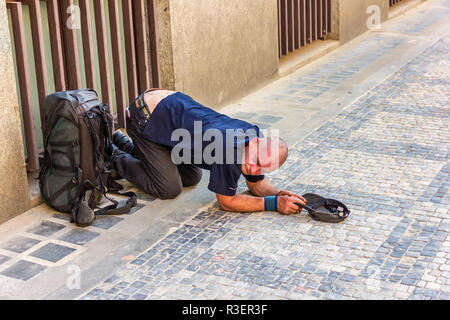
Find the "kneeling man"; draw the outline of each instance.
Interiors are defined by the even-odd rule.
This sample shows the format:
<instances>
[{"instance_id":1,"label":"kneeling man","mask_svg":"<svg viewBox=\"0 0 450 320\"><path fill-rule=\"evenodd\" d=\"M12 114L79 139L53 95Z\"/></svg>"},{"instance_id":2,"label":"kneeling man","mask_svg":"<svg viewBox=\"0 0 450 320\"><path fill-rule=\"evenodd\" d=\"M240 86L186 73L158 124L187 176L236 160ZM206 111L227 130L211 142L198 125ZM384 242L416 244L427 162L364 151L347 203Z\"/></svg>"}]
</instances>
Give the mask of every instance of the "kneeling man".
<instances>
[{"instance_id":1,"label":"kneeling man","mask_svg":"<svg viewBox=\"0 0 450 320\"><path fill-rule=\"evenodd\" d=\"M152 88L139 96L127 109L127 132L132 141L119 131L114 134L113 141L117 148L114 153L113 162L118 175L126 179L152 195L161 199L174 199L181 193L183 187L194 186L200 182L202 175L202 169L209 170L210 174L208 189L216 194L218 202L223 210L239 212L277 211L283 214L290 214L302 212L295 202L306 203L305 199L291 191L276 189L265 176L283 165L288 155L288 147L283 139L275 137L264 137L257 126L241 120L228 117L202 105L184 93ZM236 194L239 179L242 174L245 178L247 185L252 195Z\"/></svg>"}]
</instances>

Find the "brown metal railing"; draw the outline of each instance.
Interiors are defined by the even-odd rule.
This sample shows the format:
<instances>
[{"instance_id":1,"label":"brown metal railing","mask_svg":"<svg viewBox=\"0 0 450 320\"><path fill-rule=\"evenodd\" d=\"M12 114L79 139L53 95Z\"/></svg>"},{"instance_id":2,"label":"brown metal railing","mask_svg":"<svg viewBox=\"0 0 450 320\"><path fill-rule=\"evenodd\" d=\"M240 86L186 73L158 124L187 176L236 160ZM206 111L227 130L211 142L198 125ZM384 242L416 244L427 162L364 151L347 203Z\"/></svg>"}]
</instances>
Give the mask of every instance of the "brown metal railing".
<instances>
[{"instance_id":1,"label":"brown metal railing","mask_svg":"<svg viewBox=\"0 0 450 320\"><path fill-rule=\"evenodd\" d=\"M278 0L279 43L279 55L280 57L308 44L315 40L322 39L327 34L331 32L331 0Z\"/></svg>"},{"instance_id":2,"label":"brown metal railing","mask_svg":"<svg viewBox=\"0 0 450 320\"><path fill-rule=\"evenodd\" d=\"M389 0L389 5L392 6L393 6L398 3L402 1L403 0Z\"/></svg>"},{"instance_id":3,"label":"brown metal railing","mask_svg":"<svg viewBox=\"0 0 450 320\"><path fill-rule=\"evenodd\" d=\"M67 22L71 17L71 13L67 9L74 5L74 0L29 0L11 1L7 0L7 7L10 11L16 61L16 66L23 118L27 156L27 167L29 171L37 171L39 167L39 156L36 137L33 109L39 107L41 119L43 119L42 104L45 97L49 94L48 77L53 77L55 91L79 89L83 87L78 46L82 46L86 86L96 90L101 94L103 102L115 107L118 127L125 128L125 108L131 99L151 87L160 87L158 52L156 37L155 0L94 0L93 5L94 18L91 15L90 0L78 0L77 4L80 10L81 44L78 40L77 30L68 26ZM28 58L24 25L23 6L28 6L30 19L33 51L33 56ZM45 57L44 36L50 37L51 53L52 75L47 75L47 62ZM32 106L32 92L30 82L31 77L35 77L39 106ZM41 2L45 2L47 11L48 21L43 21L41 14ZM100 73L101 88L96 88L96 72ZM49 35L43 35L43 23L48 23ZM35 70L31 70L29 66L29 59L34 59ZM98 57L98 72L95 67L95 50ZM111 83L111 72L114 72L114 83ZM124 41L124 57L121 39L122 34ZM121 24L119 13L121 9L123 19ZM113 100L112 85L115 90L115 100ZM108 37L110 37L111 51L108 47ZM112 61L113 71L108 67ZM95 31L96 41L92 40ZM104 8L107 1L108 11ZM126 65L126 77L123 69Z\"/></svg>"}]
</instances>

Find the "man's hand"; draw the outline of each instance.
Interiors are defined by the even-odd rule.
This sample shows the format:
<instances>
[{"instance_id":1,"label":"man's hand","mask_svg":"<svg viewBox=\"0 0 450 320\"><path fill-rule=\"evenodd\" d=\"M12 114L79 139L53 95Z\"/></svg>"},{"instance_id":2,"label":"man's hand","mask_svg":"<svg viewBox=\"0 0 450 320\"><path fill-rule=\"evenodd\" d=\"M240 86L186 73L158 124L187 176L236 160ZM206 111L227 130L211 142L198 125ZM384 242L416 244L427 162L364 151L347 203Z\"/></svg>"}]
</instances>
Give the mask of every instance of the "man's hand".
<instances>
[{"instance_id":1,"label":"man's hand","mask_svg":"<svg viewBox=\"0 0 450 320\"><path fill-rule=\"evenodd\" d=\"M276 195L281 196L289 196L298 198L300 200L299 202L303 204L306 204L306 199L305 199L301 196L293 192L285 190L282 190Z\"/></svg>"},{"instance_id":2,"label":"man's hand","mask_svg":"<svg viewBox=\"0 0 450 320\"><path fill-rule=\"evenodd\" d=\"M297 197L293 197L284 195L282 196L278 196L278 212L282 214L289 214L300 213L302 212L302 208L295 204L296 202L305 203Z\"/></svg>"},{"instance_id":3,"label":"man's hand","mask_svg":"<svg viewBox=\"0 0 450 320\"><path fill-rule=\"evenodd\" d=\"M301 196L292 192L285 190L283 190L278 193L278 212L282 214L291 214L300 213L302 212L302 208L295 204L296 203L306 204L306 200Z\"/></svg>"}]
</instances>

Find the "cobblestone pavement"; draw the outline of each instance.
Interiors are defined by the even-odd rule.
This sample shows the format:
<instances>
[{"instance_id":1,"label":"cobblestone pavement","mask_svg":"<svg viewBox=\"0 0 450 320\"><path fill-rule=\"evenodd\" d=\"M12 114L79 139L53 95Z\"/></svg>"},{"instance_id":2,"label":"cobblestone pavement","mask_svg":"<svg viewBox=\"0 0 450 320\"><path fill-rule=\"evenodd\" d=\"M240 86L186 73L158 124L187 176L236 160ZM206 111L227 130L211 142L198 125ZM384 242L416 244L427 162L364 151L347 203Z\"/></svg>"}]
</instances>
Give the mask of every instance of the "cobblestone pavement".
<instances>
[{"instance_id":1,"label":"cobblestone pavement","mask_svg":"<svg viewBox=\"0 0 450 320\"><path fill-rule=\"evenodd\" d=\"M342 200L353 211L348 220L336 226L313 221L304 214L289 216L267 213L246 214L222 212L214 204L198 214L83 295L80 299L450 299L450 196L449 192L450 154L449 102L450 98L450 36L445 36L395 73L292 147L288 163L271 178L277 187L303 193L313 192ZM362 44L330 65L294 80L286 85L286 90L269 98L282 104L293 100L308 103L307 99L315 98L381 55L402 43L402 39L385 40L381 34ZM422 20L404 24L405 32L421 32L437 17L424 16ZM282 118L259 119L275 129ZM240 113L251 120L256 114ZM375 52L365 52L375 47ZM332 74L327 68L335 68Z\"/></svg>"}]
</instances>

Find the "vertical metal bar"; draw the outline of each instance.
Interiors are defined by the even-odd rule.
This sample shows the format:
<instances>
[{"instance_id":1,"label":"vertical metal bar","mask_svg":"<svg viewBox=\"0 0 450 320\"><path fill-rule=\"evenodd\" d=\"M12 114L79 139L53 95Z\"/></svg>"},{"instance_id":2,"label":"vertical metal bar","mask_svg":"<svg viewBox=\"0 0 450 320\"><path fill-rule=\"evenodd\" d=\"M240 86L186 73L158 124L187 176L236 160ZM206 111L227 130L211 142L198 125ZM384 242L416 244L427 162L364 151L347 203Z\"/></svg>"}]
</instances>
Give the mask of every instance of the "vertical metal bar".
<instances>
[{"instance_id":1,"label":"vertical metal bar","mask_svg":"<svg viewBox=\"0 0 450 320\"><path fill-rule=\"evenodd\" d=\"M64 39L64 47L66 66L66 76L68 80L68 84L67 89L80 89L82 85L81 80L80 68L77 38L76 29L71 23L73 17L70 9L74 7L74 0L62 0L62 6L60 7L61 13L63 31Z\"/></svg>"},{"instance_id":2,"label":"vertical metal bar","mask_svg":"<svg viewBox=\"0 0 450 320\"><path fill-rule=\"evenodd\" d=\"M94 53L94 49L92 33L90 0L79 0L80 11L83 48L84 62L85 66L86 82L87 87L96 90L95 70Z\"/></svg>"},{"instance_id":3,"label":"vertical metal bar","mask_svg":"<svg viewBox=\"0 0 450 320\"><path fill-rule=\"evenodd\" d=\"M294 49L298 49L300 46L301 29L300 26L300 0L294 0L294 35L295 33L294 42Z\"/></svg>"},{"instance_id":4,"label":"vertical metal bar","mask_svg":"<svg viewBox=\"0 0 450 320\"><path fill-rule=\"evenodd\" d=\"M300 38L300 42L301 46L305 46L306 44L306 37L307 39L306 30L307 30L306 25L306 0L300 0L300 34L301 34Z\"/></svg>"},{"instance_id":5,"label":"vertical metal bar","mask_svg":"<svg viewBox=\"0 0 450 320\"><path fill-rule=\"evenodd\" d=\"M327 2L327 9L328 7L327 14L327 31L329 34L332 30L331 29L331 21L332 11L331 0L326 0Z\"/></svg>"},{"instance_id":6,"label":"vertical metal bar","mask_svg":"<svg viewBox=\"0 0 450 320\"><path fill-rule=\"evenodd\" d=\"M152 79L152 88L160 88L161 86L160 78L159 59L159 54L157 34L156 13L156 0L147 0L148 6L148 15L149 29L150 51Z\"/></svg>"},{"instance_id":7,"label":"vertical metal bar","mask_svg":"<svg viewBox=\"0 0 450 320\"><path fill-rule=\"evenodd\" d=\"M47 8L49 29L49 33L51 45L52 60L54 81L55 83L55 91L66 91L66 76L64 66L64 59L63 44L62 39L60 18L58 4L58 0L46 0Z\"/></svg>"},{"instance_id":8,"label":"vertical metal bar","mask_svg":"<svg viewBox=\"0 0 450 320\"><path fill-rule=\"evenodd\" d=\"M150 88L150 78L149 55L147 43L147 27L145 9L145 5L144 0L134 0L133 5L134 20L135 24L136 40L136 46L138 69L138 76L139 92L143 92Z\"/></svg>"},{"instance_id":9,"label":"vertical metal bar","mask_svg":"<svg viewBox=\"0 0 450 320\"><path fill-rule=\"evenodd\" d=\"M34 117L33 113L31 91L29 66L28 62L23 18L22 5L19 1L12 3L7 3L7 7L11 10L12 25L14 40L18 76L23 118L27 153L27 169L32 172L39 170L39 162L36 138Z\"/></svg>"},{"instance_id":10,"label":"vertical metal bar","mask_svg":"<svg viewBox=\"0 0 450 320\"><path fill-rule=\"evenodd\" d=\"M287 12L288 32L288 51L291 52L294 50L295 35L294 30L294 5L293 0L288 0Z\"/></svg>"},{"instance_id":11,"label":"vertical metal bar","mask_svg":"<svg viewBox=\"0 0 450 320\"><path fill-rule=\"evenodd\" d=\"M281 27L282 29L281 20L281 0L277 0L277 5L278 23L278 54L280 59L282 55L281 46L282 48L281 39Z\"/></svg>"},{"instance_id":12,"label":"vertical metal bar","mask_svg":"<svg viewBox=\"0 0 450 320\"><path fill-rule=\"evenodd\" d=\"M120 36L121 32L119 29L120 28L119 13L119 0L109 0L109 15L111 32L112 54L114 69L114 77L116 97L116 108L119 128L125 128L125 109L126 103L125 98L125 94L124 77L122 69L122 61L121 40Z\"/></svg>"},{"instance_id":13,"label":"vertical metal bar","mask_svg":"<svg viewBox=\"0 0 450 320\"><path fill-rule=\"evenodd\" d=\"M314 0L306 0L306 43L311 43L312 41L312 1Z\"/></svg>"},{"instance_id":14,"label":"vertical metal bar","mask_svg":"<svg viewBox=\"0 0 450 320\"><path fill-rule=\"evenodd\" d=\"M328 13L329 15L328 1L326 0L322 0L323 4L323 28L322 26L323 33L325 36L328 32Z\"/></svg>"},{"instance_id":15,"label":"vertical metal bar","mask_svg":"<svg viewBox=\"0 0 450 320\"><path fill-rule=\"evenodd\" d=\"M317 0L317 36L319 39L322 38L323 34L323 13L322 0Z\"/></svg>"},{"instance_id":16,"label":"vertical metal bar","mask_svg":"<svg viewBox=\"0 0 450 320\"><path fill-rule=\"evenodd\" d=\"M26 0L29 7L32 37L35 66L37 84L38 94L40 113L41 119L44 119L43 102L48 93L48 84L46 64L44 45L40 4L39 0Z\"/></svg>"},{"instance_id":17,"label":"vertical metal bar","mask_svg":"<svg viewBox=\"0 0 450 320\"><path fill-rule=\"evenodd\" d=\"M312 4L311 9L311 18L312 16L311 24L312 36L312 40L317 40L317 0L312 0L311 3Z\"/></svg>"},{"instance_id":18,"label":"vertical metal bar","mask_svg":"<svg viewBox=\"0 0 450 320\"><path fill-rule=\"evenodd\" d=\"M128 88L129 96L129 100L135 99L138 95L138 77L137 73L136 50L135 39L134 24L133 13L132 0L122 0L124 33L125 46L126 54L127 76Z\"/></svg>"},{"instance_id":19,"label":"vertical metal bar","mask_svg":"<svg viewBox=\"0 0 450 320\"><path fill-rule=\"evenodd\" d=\"M108 105L112 106L111 96L111 92L110 75L108 61L109 63L108 52L106 35L105 12L104 0L94 0L94 9L96 30L99 61L100 74L101 80L101 88L102 98L103 102L108 104Z\"/></svg>"},{"instance_id":20,"label":"vertical metal bar","mask_svg":"<svg viewBox=\"0 0 450 320\"><path fill-rule=\"evenodd\" d=\"M288 39L287 41L288 36L288 32L287 28L288 28L287 7L287 0L281 0L281 35L282 55L284 55L288 54Z\"/></svg>"}]
</instances>

